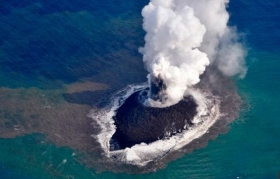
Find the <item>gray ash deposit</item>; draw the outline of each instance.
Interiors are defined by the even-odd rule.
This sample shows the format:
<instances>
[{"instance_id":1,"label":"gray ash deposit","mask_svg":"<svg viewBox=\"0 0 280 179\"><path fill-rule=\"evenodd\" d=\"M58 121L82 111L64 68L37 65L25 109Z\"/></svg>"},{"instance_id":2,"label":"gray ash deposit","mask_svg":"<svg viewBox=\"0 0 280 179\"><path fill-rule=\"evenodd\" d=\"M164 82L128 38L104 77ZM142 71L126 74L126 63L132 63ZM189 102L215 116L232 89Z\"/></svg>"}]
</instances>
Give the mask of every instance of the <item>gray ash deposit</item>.
<instances>
[{"instance_id":1,"label":"gray ash deposit","mask_svg":"<svg viewBox=\"0 0 280 179\"><path fill-rule=\"evenodd\" d=\"M178 103L172 106L163 108L158 108L148 107L142 104L142 99L146 94L142 91L137 91L127 98L123 104L117 109L116 114L113 118L115 123L116 131L112 137L110 143L110 150L112 151L121 149L125 149L127 147L131 147L136 144L139 144L143 142L148 144L157 140L167 138L177 133L179 133L193 125L192 121L193 117L197 114L197 104L192 96L188 96L186 97Z\"/></svg>"}]
</instances>

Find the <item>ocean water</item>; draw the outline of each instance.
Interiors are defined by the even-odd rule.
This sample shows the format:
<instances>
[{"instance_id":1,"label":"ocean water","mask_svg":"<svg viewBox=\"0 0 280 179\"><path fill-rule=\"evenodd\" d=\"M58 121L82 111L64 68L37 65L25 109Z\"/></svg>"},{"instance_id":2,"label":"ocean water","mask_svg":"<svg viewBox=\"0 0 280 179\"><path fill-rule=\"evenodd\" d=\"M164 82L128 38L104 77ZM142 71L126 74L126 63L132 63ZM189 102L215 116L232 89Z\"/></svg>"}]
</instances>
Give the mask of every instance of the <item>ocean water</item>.
<instances>
[{"instance_id":1,"label":"ocean water","mask_svg":"<svg viewBox=\"0 0 280 179\"><path fill-rule=\"evenodd\" d=\"M277 178L280 167L280 112L279 108L280 104L280 49L280 1L248 0L239 0L231 1L228 9L230 13L230 25L236 25L244 37L244 42L248 49L247 63L248 73L243 80L236 79L236 84L244 102L240 117L231 124L227 133L219 135L215 140L211 140L205 148L196 150L168 164L165 168L153 173L145 174L131 174L107 172L100 172L97 167L90 167L77 160L77 156L83 155L68 147L69 143L62 143L59 139L55 140L61 129L57 126L56 111L44 112L41 108L47 109L53 106L60 106L59 110L64 109L66 116L77 105L82 111L88 111L91 105L102 105L100 98L104 98L113 92L129 84L144 82L146 75L138 49L143 43L144 33L141 26L141 9L149 0L138 1L104 0L83 1L65 0L51 1L37 0L1 0L0 5L0 110L0 178L22 179L61 178L147 178L151 179L162 178L170 179L175 178L249 178L264 179ZM75 136L68 140L74 143ZM98 91L91 90L99 87ZM68 131L73 130L69 126Z\"/></svg>"}]
</instances>

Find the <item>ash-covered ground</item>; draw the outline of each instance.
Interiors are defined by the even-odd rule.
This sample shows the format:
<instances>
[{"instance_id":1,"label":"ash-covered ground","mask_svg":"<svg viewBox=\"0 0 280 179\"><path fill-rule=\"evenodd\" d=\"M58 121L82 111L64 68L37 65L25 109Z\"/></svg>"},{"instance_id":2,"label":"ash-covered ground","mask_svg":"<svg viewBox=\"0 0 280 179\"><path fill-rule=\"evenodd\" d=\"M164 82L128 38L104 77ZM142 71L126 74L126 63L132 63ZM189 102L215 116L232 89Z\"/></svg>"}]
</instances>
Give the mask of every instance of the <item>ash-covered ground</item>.
<instances>
[{"instance_id":1,"label":"ash-covered ground","mask_svg":"<svg viewBox=\"0 0 280 179\"><path fill-rule=\"evenodd\" d=\"M94 109L90 116L94 119L94 126L103 126L98 134L93 136L101 145L100 149L103 154L98 162L100 170L107 170L119 172L140 173L144 173L154 171L164 167L171 161L191 152L195 149L201 148L206 146L209 140L215 139L219 134L227 132L229 123L238 118L241 107L242 101L238 93L233 80L221 74L214 66L207 69L205 74L201 76L201 82L194 87L205 93L211 94L212 101L219 100L219 116L213 121L205 119L207 128L203 129L203 125L197 130L204 131L204 133L199 133L198 137L195 137L196 133L193 135L185 135L191 138L182 138L183 134L179 132L181 128L184 128L182 120L186 123L183 119L190 119L190 114L194 115L197 112L194 110L195 102L193 101L176 105L169 108L161 109L156 108L149 111L149 107L144 107L137 102L137 92L130 96L124 96L124 101L120 107L114 109L115 114L108 114L110 110L105 108L101 109ZM173 136L177 139L180 138L179 143L179 147L172 144L172 140L156 140L158 139L163 139L166 131L164 125L168 128L172 125L171 121L173 120L172 115L180 115L185 112L185 116L176 120L178 125L176 129L178 133ZM84 160L89 166L96 166L97 162L88 159ZM113 117L121 114L126 117L114 121ZM145 161L144 164L139 162L141 165L136 166L139 159L135 156L140 156L140 159ZM149 144L139 144L141 140L146 140L147 143L152 142ZM166 146L166 150L161 153L156 153L160 150ZM100 119L104 122L108 119L109 123L100 123ZM169 150L166 144L175 149ZM189 130L191 134L196 130ZM99 119L100 116L107 116ZM169 118L165 119L166 114ZM111 139L112 135L115 142ZM170 122L166 119L172 119ZM182 130L183 133L188 130ZM186 145L183 144L185 139ZM166 143L164 143L157 142L162 141ZM148 157L141 158L146 155ZM163 153L168 150L168 153ZM163 136L156 136L160 134ZM155 140L153 143L151 139ZM118 150L125 148L125 150ZM148 155L144 152L150 153ZM152 134L158 134L155 136ZM131 147L131 149L125 147ZM152 117L153 119L149 121Z\"/></svg>"},{"instance_id":2,"label":"ash-covered ground","mask_svg":"<svg viewBox=\"0 0 280 179\"><path fill-rule=\"evenodd\" d=\"M172 135L187 129L193 125L192 120L197 113L196 109L197 105L193 97L189 96L186 97L178 103L169 107L161 108L148 107L142 104L140 100L142 90L133 94L127 98L123 105L119 108L114 118L115 123L116 127L116 131L111 140L110 149L113 150L123 149L127 147L131 147L136 144L145 143L150 143L160 139L171 137Z\"/></svg>"}]
</instances>

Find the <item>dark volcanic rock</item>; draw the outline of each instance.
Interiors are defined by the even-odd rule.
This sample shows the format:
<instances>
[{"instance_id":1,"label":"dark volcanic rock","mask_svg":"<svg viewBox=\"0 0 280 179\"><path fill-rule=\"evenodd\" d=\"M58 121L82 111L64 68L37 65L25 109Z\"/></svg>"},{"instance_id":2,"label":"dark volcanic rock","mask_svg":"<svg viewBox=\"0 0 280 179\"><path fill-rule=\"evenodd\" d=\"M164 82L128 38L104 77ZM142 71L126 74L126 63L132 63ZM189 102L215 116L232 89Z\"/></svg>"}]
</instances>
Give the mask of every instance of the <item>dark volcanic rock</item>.
<instances>
[{"instance_id":1,"label":"dark volcanic rock","mask_svg":"<svg viewBox=\"0 0 280 179\"><path fill-rule=\"evenodd\" d=\"M166 89L166 85L162 79L160 78L162 77L154 78L156 77L151 77L151 98L158 101L163 101L164 99L165 98L161 98L166 96L162 94L164 93Z\"/></svg>"},{"instance_id":2,"label":"dark volcanic rock","mask_svg":"<svg viewBox=\"0 0 280 179\"><path fill-rule=\"evenodd\" d=\"M150 143L159 139L162 139L167 136L168 133L173 134L177 132L181 132L186 126L191 126L192 122L191 121L196 114L197 113L196 109L197 105L194 100L192 96L187 97L183 100L176 104L172 106L164 108L153 108L145 106L139 102L138 97L140 92L138 91L131 95L118 110L114 118L117 129L111 140L111 150L123 149L143 142Z\"/></svg>"}]
</instances>

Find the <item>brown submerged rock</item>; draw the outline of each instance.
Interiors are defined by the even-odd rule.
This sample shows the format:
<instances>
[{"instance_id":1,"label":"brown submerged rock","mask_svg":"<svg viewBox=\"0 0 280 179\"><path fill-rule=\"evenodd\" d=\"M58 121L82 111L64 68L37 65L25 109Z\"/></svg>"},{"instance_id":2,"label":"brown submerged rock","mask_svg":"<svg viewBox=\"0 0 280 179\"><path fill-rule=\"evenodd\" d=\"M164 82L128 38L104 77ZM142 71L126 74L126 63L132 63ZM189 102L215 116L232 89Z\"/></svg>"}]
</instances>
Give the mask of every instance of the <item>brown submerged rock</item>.
<instances>
[{"instance_id":1,"label":"brown submerged rock","mask_svg":"<svg viewBox=\"0 0 280 179\"><path fill-rule=\"evenodd\" d=\"M163 108L154 108L145 106L138 100L140 91L133 94L127 98L123 105L119 108L114 118L115 123L116 127L116 131L111 140L110 145L111 150L115 150L122 149L133 146L133 145L143 143L150 143L155 141L169 136L168 134L172 135L183 130L192 125L192 119L197 113L196 109L197 105L193 97L191 96L186 97L185 99L174 105L169 107Z\"/></svg>"}]
</instances>

